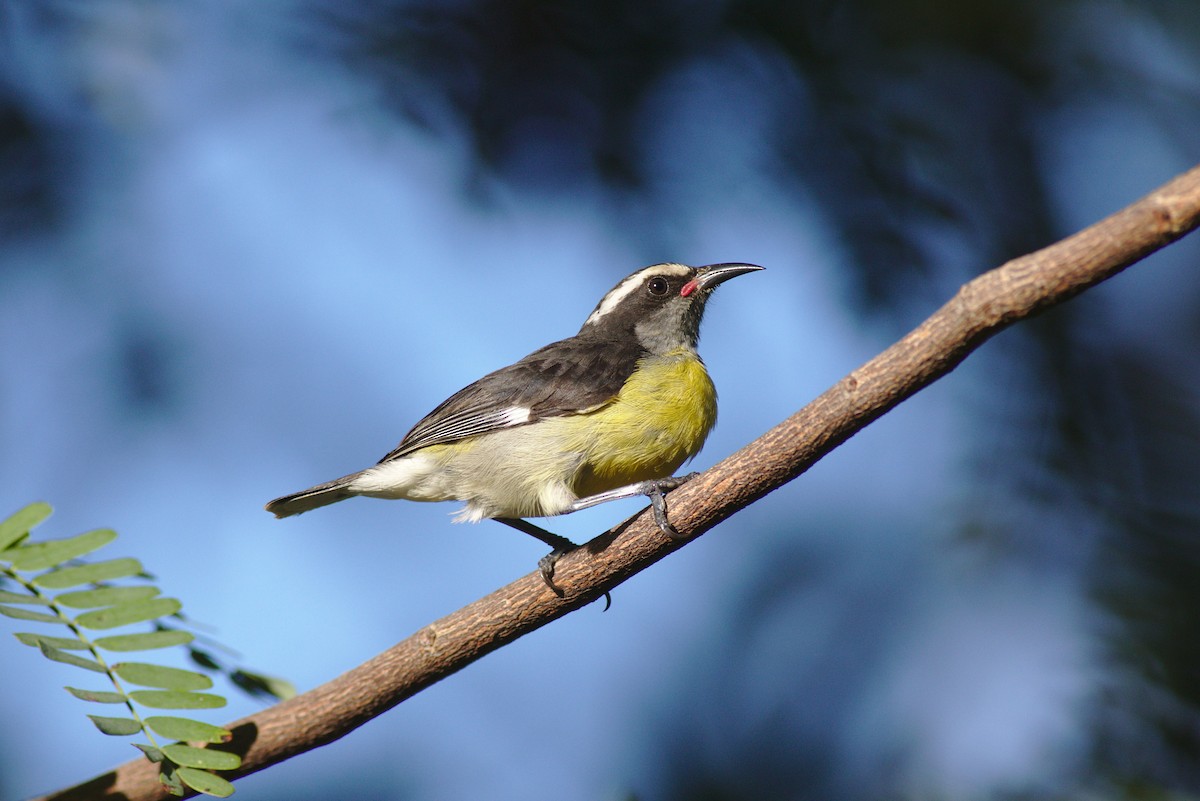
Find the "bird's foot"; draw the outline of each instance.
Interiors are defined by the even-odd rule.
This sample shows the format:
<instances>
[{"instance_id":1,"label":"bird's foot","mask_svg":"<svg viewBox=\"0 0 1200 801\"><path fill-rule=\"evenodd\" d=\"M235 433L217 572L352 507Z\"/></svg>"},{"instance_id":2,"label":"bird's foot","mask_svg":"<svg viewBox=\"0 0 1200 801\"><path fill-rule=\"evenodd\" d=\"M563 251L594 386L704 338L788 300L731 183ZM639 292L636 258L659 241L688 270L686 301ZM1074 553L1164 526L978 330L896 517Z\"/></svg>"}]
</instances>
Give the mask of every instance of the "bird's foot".
<instances>
[{"instance_id":1,"label":"bird's foot","mask_svg":"<svg viewBox=\"0 0 1200 801\"><path fill-rule=\"evenodd\" d=\"M557 562L561 557L579 547L572 541L519 518L494 518L499 522L535 537L544 543L551 546L553 550L539 560L538 565L540 574L548 588L559 597L564 597L565 592L553 582ZM611 605L611 595L605 591L605 612Z\"/></svg>"},{"instance_id":2,"label":"bird's foot","mask_svg":"<svg viewBox=\"0 0 1200 801\"><path fill-rule=\"evenodd\" d=\"M679 532L668 520L665 494L689 481L697 476L697 471L687 475L643 482L645 487L644 494L650 499L652 510L656 523L662 532L672 539L677 540L682 538Z\"/></svg>"},{"instance_id":3,"label":"bird's foot","mask_svg":"<svg viewBox=\"0 0 1200 801\"><path fill-rule=\"evenodd\" d=\"M560 598L564 596L563 590L556 585L553 580L557 562L564 555L577 548L579 546L573 546L568 549L556 548L548 554L540 559L538 563L539 571L546 585ZM603 594L605 605L602 611L608 611L612 603L611 594L607 590Z\"/></svg>"},{"instance_id":4,"label":"bird's foot","mask_svg":"<svg viewBox=\"0 0 1200 801\"><path fill-rule=\"evenodd\" d=\"M560 598L564 596L563 590L556 585L553 580L557 562L564 554L569 553L571 549L556 548L548 554L542 557L538 562L538 566L541 577L547 586Z\"/></svg>"}]
</instances>

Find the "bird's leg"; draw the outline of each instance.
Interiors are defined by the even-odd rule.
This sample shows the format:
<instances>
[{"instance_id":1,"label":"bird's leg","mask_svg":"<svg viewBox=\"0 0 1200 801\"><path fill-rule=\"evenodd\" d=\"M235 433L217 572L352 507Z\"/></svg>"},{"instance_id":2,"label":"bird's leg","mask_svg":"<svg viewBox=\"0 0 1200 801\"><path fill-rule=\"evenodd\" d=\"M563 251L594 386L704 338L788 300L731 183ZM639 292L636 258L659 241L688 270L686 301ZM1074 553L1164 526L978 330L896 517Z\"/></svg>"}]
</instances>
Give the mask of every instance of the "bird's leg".
<instances>
[{"instance_id":1,"label":"bird's leg","mask_svg":"<svg viewBox=\"0 0 1200 801\"><path fill-rule=\"evenodd\" d=\"M677 539L681 536L668 519L665 498L665 493L679 487L699 474L694 472L684 476L672 477L639 482L576 500L569 508L569 512L579 511L606 502L641 495L647 496L650 500L655 520L661 531L672 539Z\"/></svg>"},{"instance_id":2,"label":"bird's leg","mask_svg":"<svg viewBox=\"0 0 1200 801\"><path fill-rule=\"evenodd\" d=\"M499 518L495 520L536 538L553 549L550 553L540 559L538 563L539 571L545 583L554 593L560 597L564 595L563 591L553 583L553 578L556 564L559 558L569 552L579 547L569 539L548 531L521 518ZM611 596L606 591L604 595L606 602L604 612L611 606Z\"/></svg>"},{"instance_id":3,"label":"bird's leg","mask_svg":"<svg viewBox=\"0 0 1200 801\"><path fill-rule=\"evenodd\" d=\"M563 513L578 511L610 501L642 495L649 497L656 524L670 539L679 539L680 535L668 519L665 497L666 493L680 486L698 475L695 471L687 475L642 481L576 500ZM560 597L564 594L553 582L556 563L560 557L578 547L575 543L566 538L548 531L521 518L497 518L495 520L536 538L554 549L537 563L540 573L547 586ZM606 611L611 604L611 596L605 592Z\"/></svg>"},{"instance_id":4,"label":"bird's leg","mask_svg":"<svg viewBox=\"0 0 1200 801\"><path fill-rule=\"evenodd\" d=\"M536 538L552 548L551 553L539 560L539 570L546 584L557 594L561 596L562 592L553 582L554 569L557 561L561 556L579 547L569 539L552 533L521 518L495 518L495 520Z\"/></svg>"}]
</instances>

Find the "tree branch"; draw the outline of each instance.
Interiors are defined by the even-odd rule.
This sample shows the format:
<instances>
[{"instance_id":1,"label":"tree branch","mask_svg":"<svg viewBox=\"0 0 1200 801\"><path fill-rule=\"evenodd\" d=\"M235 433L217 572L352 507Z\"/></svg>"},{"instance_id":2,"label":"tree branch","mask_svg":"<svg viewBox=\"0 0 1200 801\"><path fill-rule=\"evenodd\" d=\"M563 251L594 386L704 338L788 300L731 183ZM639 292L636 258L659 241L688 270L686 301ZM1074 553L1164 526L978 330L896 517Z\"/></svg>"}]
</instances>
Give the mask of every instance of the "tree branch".
<instances>
[{"instance_id":1,"label":"tree branch","mask_svg":"<svg viewBox=\"0 0 1200 801\"><path fill-rule=\"evenodd\" d=\"M565 595L555 596L536 571L431 624L370 661L313 690L229 725L235 741L218 747L242 754L243 767L226 778L252 773L335 740L425 688L496 649L592 601L736 512L796 477L866 425L957 366L973 350L1009 325L1067 300L1190 232L1200 223L1200 169L1195 167L1124 210L1054 245L1005 264L965 284L951 300L908 335L848 375L800 411L669 496L671 519L684 540L669 541L645 510L558 561L555 578ZM169 798L156 780L157 767L139 758L95 779L45 798L62 799L122 798L134 801Z\"/></svg>"}]
</instances>

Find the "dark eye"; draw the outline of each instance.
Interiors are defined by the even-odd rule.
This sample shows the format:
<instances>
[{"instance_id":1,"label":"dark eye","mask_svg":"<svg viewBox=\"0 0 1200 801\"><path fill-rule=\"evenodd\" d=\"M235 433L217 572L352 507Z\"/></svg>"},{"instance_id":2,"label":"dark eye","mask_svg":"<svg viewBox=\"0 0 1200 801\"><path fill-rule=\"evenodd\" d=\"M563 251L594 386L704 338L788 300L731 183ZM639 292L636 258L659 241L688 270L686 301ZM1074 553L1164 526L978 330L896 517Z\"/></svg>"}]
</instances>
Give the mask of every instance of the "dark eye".
<instances>
[{"instance_id":1,"label":"dark eye","mask_svg":"<svg viewBox=\"0 0 1200 801\"><path fill-rule=\"evenodd\" d=\"M650 294L658 296L665 295L669 289L668 281L662 277L654 277L648 282L647 287Z\"/></svg>"}]
</instances>

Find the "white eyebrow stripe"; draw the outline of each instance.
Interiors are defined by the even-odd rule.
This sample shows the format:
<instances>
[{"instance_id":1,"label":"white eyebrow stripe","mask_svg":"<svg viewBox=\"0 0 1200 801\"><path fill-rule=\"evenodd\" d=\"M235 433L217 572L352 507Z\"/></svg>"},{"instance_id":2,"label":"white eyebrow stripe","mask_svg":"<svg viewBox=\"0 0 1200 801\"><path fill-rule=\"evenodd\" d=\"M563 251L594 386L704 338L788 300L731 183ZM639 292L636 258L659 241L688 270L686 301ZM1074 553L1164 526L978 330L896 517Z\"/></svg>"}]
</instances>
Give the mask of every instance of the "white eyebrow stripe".
<instances>
[{"instance_id":1,"label":"white eyebrow stripe","mask_svg":"<svg viewBox=\"0 0 1200 801\"><path fill-rule=\"evenodd\" d=\"M625 279L607 294L603 298L595 309L585 322L585 326L596 323L615 308L642 284L648 274L672 274L681 276L688 274L690 268L682 264L664 263L650 266L633 274Z\"/></svg>"},{"instance_id":2,"label":"white eyebrow stripe","mask_svg":"<svg viewBox=\"0 0 1200 801\"><path fill-rule=\"evenodd\" d=\"M643 280L643 270L627 278L605 296L587 319L585 324L593 324L606 315L639 286Z\"/></svg>"}]
</instances>

